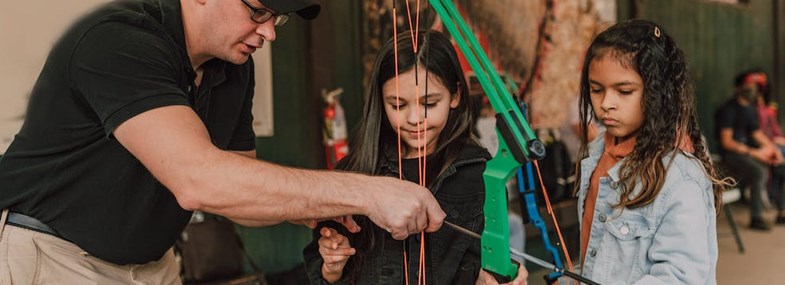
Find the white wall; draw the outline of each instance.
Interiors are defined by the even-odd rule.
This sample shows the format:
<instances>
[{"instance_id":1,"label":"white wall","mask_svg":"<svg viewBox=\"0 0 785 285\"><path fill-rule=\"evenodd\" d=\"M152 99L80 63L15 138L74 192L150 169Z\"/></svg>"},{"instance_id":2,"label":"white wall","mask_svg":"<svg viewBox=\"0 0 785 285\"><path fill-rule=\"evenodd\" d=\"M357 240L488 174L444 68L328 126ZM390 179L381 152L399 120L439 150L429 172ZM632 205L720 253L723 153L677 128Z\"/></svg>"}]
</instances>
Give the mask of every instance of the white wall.
<instances>
[{"instance_id":1,"label":"white wall","mask_svg":"<svg viewBox=\"0 0 785 285\"><path fill-rule=\"evenodd\" d=\"M22 124L27 102L30 92L50 48L67 26L83 13L105 0L33 1L0 0L0 154L3 153Z\"/></svg>"},{"instance_id":2,"label":"white wall","mask_svg":"<svg viewBox=\"0 0 785 285\"><path fill-rule=\"evenodd\" d=\"M28 1L22 0L0 0L0 154L4 153L22 124L27 102L34 83L53 44L70 24L86 12L101 3L109 2L105 0ZM257 83L254 125L258 136L272 136L272 88L269 44L266 48L255 53Z\"/></svg>"}]
</instances>

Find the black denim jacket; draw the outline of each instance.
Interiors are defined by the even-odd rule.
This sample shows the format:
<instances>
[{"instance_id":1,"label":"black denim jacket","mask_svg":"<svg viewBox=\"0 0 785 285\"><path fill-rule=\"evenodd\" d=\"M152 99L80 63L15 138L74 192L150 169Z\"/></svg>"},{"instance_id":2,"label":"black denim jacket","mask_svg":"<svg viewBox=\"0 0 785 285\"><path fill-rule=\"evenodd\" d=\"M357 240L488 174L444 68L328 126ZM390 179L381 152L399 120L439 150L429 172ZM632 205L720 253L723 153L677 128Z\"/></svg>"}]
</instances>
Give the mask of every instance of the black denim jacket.
<instances>
[{"instance_id":1,"label":"black denim jacket","mask_svg":"<svg viewBox=\"0 0 785 285\"><path fill-rule=\"evenodd\" d=\"M489 153L482 147L467 144L461 152L458 159L439 177L432 184L431 191L447 215L446 220L478 233L482 233L484 221L483 209L484 197L483 174L487 160L491 158ZM437 231L426 235L426 272L427 284L475 284L481 266L480 255L480 241L469 237L448 227L443 227ZM355 284L404 284L403 251L407 253L410 284L416 284L419 260L420 234L413 235L402 241L395 240L384 230L375 225L370 228L363 228L363 231L372 230L374 234L373 246L364 255ZM355 236L344 230L342 226L334 222L321 222L314 231L314 239L304 250L305 265L311 284L329 284L322 279L321 270L323 261L318 251L319 228L326 226L331 227L348 236L353 247ZM380 167L380 174L398 177L397 162L389 161ZM344 270L344 276L335 284L348 284L348 270ZM351 257L346 268L352 264ZM367 217L354 217L359 220Z\"/></svg>"}]
</instances>

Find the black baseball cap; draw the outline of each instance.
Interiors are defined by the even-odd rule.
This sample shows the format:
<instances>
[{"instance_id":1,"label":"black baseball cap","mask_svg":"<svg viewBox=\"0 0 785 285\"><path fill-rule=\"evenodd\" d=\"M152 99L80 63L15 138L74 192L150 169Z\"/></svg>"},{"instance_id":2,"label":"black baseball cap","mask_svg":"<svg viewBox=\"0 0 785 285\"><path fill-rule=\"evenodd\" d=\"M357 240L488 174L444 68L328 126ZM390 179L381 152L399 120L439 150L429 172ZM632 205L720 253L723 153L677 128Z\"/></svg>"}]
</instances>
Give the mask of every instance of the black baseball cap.
<instances>
[{"instance_id":1,"label":"black baseball cap","mask_svg":"<svg viewBox=\"0 0 785 285\"><path fill-rule=\"evenodd\" d=\"M268 8L278 13L290 13L295 12L302 18L307 20L311 20L318 16L321 8L319 4L311 0L258 0Z\"/></svg>"}]
</instances>

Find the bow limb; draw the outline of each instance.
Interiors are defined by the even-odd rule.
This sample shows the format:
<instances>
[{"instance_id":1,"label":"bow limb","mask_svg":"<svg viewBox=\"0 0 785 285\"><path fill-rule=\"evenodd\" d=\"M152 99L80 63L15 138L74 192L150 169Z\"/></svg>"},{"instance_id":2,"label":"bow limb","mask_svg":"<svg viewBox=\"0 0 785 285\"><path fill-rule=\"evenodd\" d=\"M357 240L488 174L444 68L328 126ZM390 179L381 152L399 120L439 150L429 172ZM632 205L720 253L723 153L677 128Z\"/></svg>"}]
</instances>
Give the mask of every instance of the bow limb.
<instances>
[{"instance_id":1,"label":"bow limb","mask_svg":"<svg viewBox=\"0 0 785 285\"><path fill-rule=\"evenodd\" d=\"M509 247L509 227L507 213L506 182L522 164L530 160L544 157L544 147L534 134L497 72L451 1L445 0L430 0L433 10L437 12L445 27L453 37L477 76L491 104L497 113L497 132L499 136L499 148L495 157L487 163L484 179L486 192L486 198L484 208L486 219L485 228L481 239L483 269L510 278L516 277L518 265L511 262Z\"/></svg>"},{"instance_id":2,"label":"bow limb","mask_svg":"<svg viewBox=\"0 0 785 285\"><path fill-rule=\"evenodd\" d=\"M515 279L518 264L511 262L509 242L509 225L507 209L506 181L525 164L530 182L528 187L522 194L527 219L540 231L549 253L553 258L555 265L545 267L553 271L545 279L553 280L564 275L588 284L598 284L564 269L558 251L551 244L546 226L540 215L535 201L531 161L543 158L545 154L544 145L535 135L519 106L514 100L512 95L472 33L451 1L447 0L429 0L433 9L438 15L473 69L496 114L496 125L499 147L495 157L487 163L483 176L485 185L486 197L484 206L485 216L485 228L481 236L482 252L482 267L488 271L510 279ZM458 227L445 222L453 228Z\"/></svg>"}]
</instances>

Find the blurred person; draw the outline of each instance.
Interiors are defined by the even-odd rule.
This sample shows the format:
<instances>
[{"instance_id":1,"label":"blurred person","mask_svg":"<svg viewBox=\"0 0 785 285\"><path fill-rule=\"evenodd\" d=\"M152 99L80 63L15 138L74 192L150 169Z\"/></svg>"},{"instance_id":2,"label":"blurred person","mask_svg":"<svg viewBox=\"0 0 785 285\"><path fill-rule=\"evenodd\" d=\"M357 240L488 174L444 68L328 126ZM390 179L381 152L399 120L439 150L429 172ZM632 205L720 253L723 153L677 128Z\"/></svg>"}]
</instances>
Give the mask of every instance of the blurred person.
<instances>
[{"instance_id":1,"label":"blurred person","mask_svg":"<svg viewBox=\"0 0 785 285\"><path fill-rule=\"evenodd\" d=\"M771 166L781 166L784 162L782 153L760 128L758 113L756 108L758 92L754 82L746 83L748 76L744 73L737 76L734 82L734 97L730 99L715 112L715 122L718 134L723 165L728 171L730 175L738 179L742 189L748 187L750 188L751 218L749 225L751 229L760 230L770 230L770 225L762 218L763 206L763 201Z\"/></svg>"},{"instance_id":2,"label":"blurred person","mask_svg":"<svg viewBox=\"0 0 785 285\"><path fill-rule=\"evenodd\" d=\"M756 108L761 131L771 140L781 153L785 155L785 137L783 133L777 117L777 104L771 101L770 92L770 87L765 73L759 69L755 69L741 74L735 79L735 87L743 89L743 92L751 92L756 94ZM778 210L776 221L777 224L785 224L785 165L777 165L770 167L770 177L768 185L768 196L770 201L772 201Z\"/></svg>"}]
</instances>

